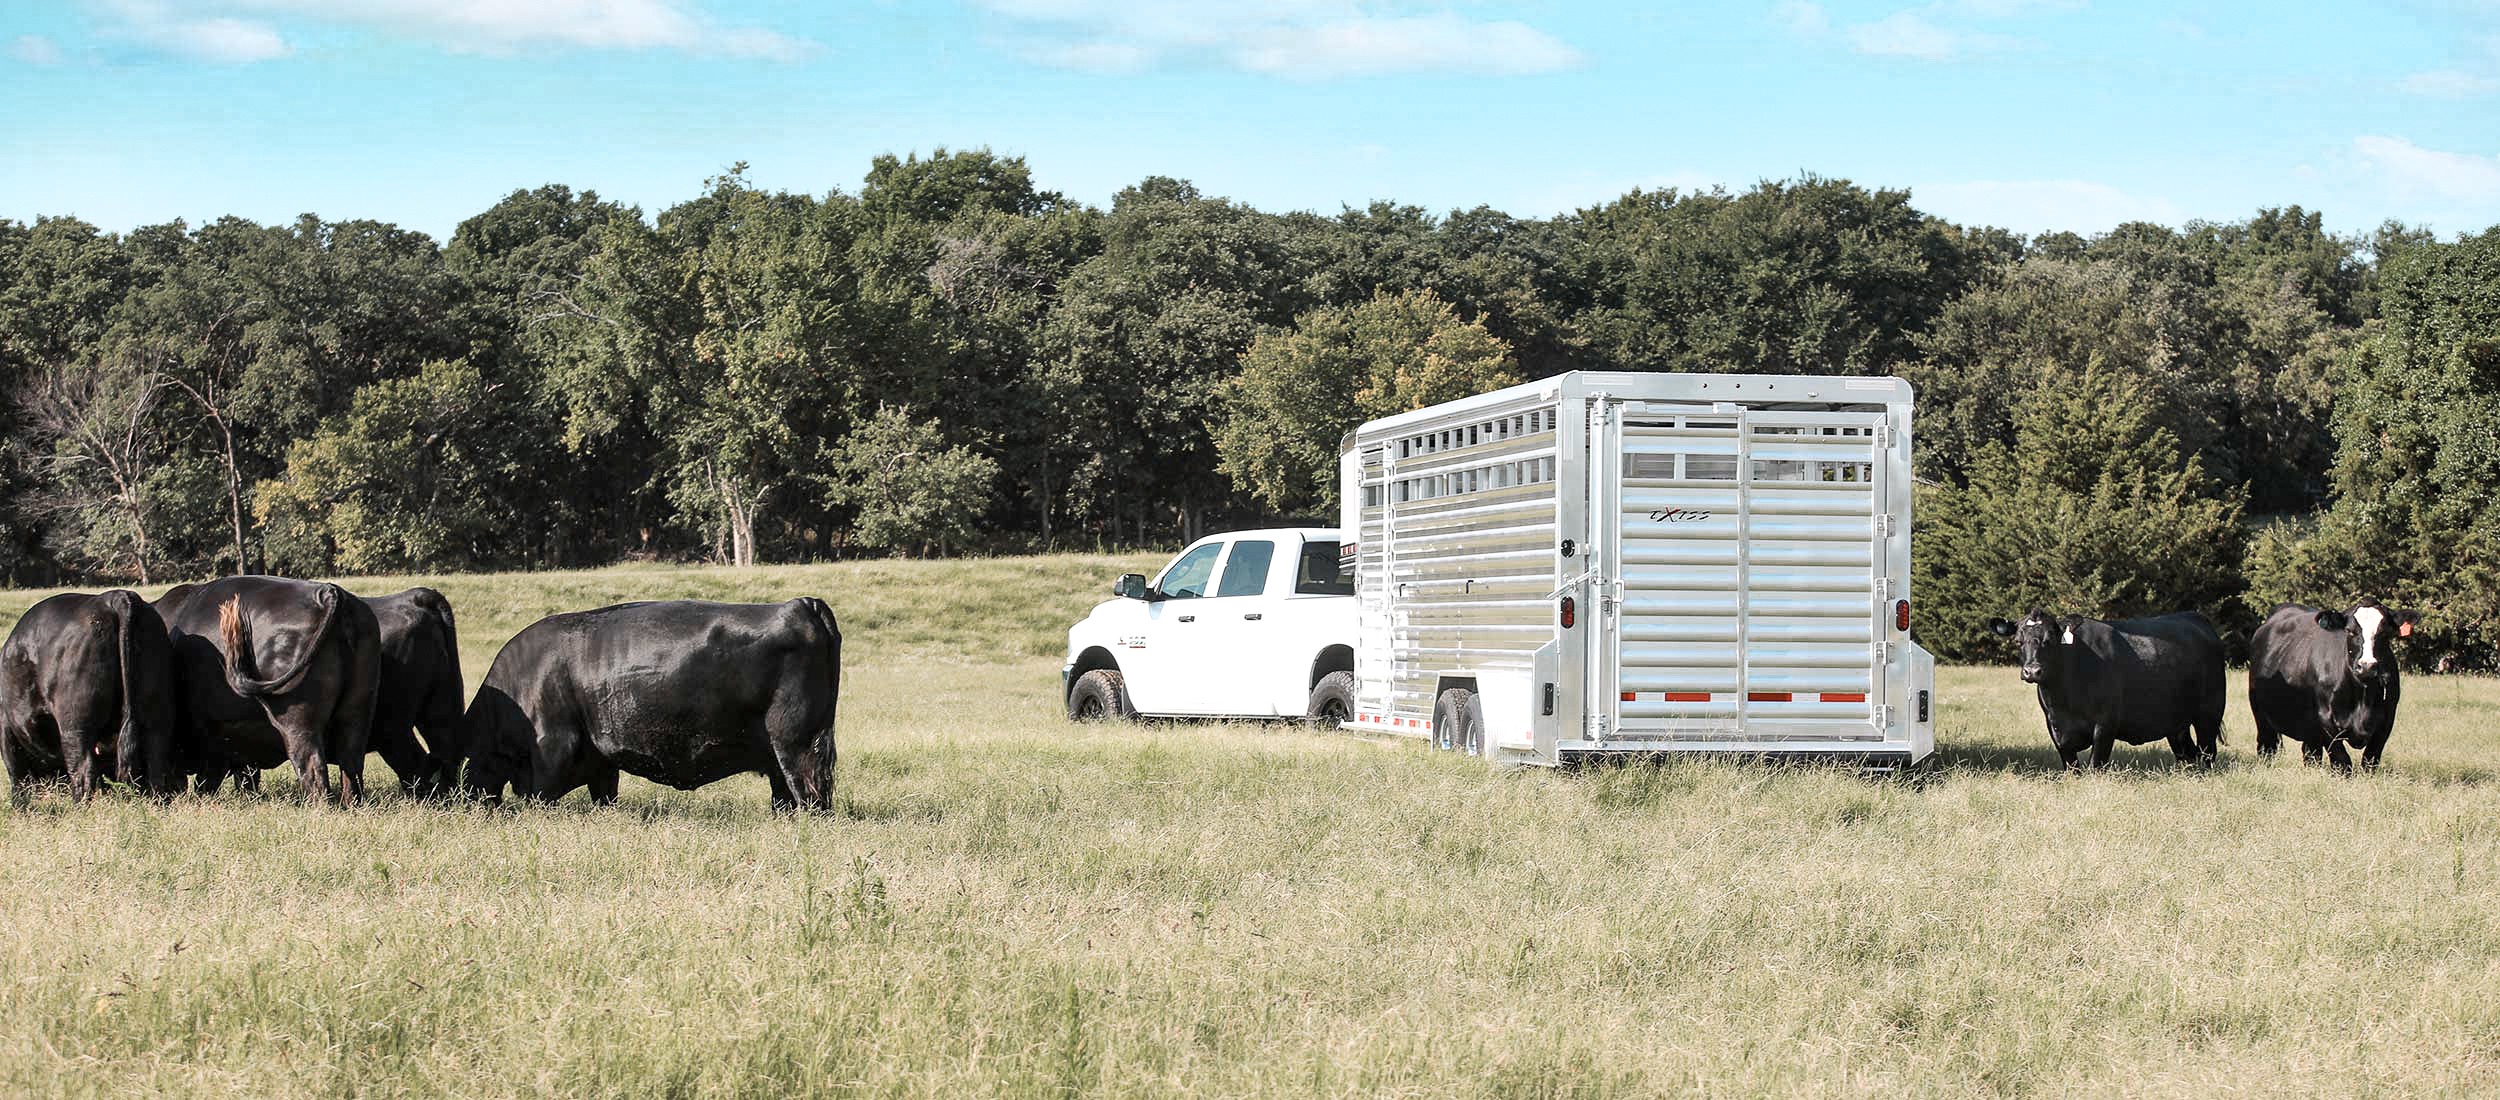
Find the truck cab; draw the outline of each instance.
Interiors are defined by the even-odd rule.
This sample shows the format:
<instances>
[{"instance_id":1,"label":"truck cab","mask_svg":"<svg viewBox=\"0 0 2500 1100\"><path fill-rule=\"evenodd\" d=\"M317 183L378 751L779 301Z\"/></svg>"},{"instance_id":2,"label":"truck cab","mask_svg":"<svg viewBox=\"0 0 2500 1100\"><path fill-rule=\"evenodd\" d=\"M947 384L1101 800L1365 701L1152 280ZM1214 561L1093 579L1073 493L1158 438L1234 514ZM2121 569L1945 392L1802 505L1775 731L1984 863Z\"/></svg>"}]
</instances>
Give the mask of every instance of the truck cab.
<instances>
[{"instance_id":1,"label":"truck cab","mask_svg":"<svg viewBox=\"0 0 2500 1100\"><path fill-rule=\"evenodd\" d=\"M1113 585L1114 595L1071 628L1062 689L1070 717L1082 720L1145 716L1266 718L1316 716L1338 722L1350 717L1355 619L1351 562L1337 528L1283 528L1210 535L1190 545L1152 578L1126 573Z\"/></svg>"}]
</instances>

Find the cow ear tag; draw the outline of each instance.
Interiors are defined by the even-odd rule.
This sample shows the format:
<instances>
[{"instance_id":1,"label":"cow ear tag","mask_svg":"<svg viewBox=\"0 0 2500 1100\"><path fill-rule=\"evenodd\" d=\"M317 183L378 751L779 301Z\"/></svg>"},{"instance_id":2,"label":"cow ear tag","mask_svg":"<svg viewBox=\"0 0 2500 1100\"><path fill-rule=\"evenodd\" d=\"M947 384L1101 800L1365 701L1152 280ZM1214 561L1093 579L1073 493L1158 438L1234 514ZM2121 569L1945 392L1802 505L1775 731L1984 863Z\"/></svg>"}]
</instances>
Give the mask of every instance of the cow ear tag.
<instances>
[{"instance_id":1,"label":"cow ear tag","mask_svg":"<svg viewBox=\"0 0 2500 1100\"><path fill-rule=\"evenodd\" d=\"M2411 622L2400 622L2397 634L2401 638L2409 638L2413 632L2415 625Z\"/></svg>"}]
</instances>

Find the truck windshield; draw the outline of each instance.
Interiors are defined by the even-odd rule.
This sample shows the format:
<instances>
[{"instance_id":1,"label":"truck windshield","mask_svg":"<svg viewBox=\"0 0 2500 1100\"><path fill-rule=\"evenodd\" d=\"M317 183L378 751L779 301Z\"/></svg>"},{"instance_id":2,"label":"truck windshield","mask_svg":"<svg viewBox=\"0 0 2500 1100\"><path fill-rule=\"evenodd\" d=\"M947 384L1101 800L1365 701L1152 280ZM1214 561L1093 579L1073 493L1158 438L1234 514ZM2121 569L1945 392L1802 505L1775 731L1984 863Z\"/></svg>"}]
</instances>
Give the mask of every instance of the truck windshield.
<instances>
[{"instance_id":1,"label":"truck windshield","mask_svg":"<svg viewBox=\"0 0 2500 1100\"><path fill-rule=\"evenodd\" d=\"M1350 573L1342 568L1339 542L1307 542L1303 545L1296 573L1295 593L1300 594L1353 595L1354 581Z\"/></svg>"}]
</instances>

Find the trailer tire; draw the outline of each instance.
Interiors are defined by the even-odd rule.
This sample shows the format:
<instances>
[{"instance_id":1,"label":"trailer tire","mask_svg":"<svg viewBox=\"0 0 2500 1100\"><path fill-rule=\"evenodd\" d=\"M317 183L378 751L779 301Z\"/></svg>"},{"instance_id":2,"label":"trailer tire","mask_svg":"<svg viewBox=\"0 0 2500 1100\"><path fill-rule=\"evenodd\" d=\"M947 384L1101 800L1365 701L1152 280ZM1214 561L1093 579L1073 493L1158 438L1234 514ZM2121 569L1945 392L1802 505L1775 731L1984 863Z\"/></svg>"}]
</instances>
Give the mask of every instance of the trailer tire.
<instances>
[{"instance_id":1,"label":"trailer tire","mask_svg":"<svg viewBox=\"0 0 2500 1100\"><path fill-rule=\"evenodd\" d=\"M1306 710L1306 718L1315 725L1333 726L1351 720L1354 712L1355 681L1352 672L1339 670L1324 675L1312 689Z\"/></svg>"},{"instance_id":2,"label":"trailer tire","mask_svg":"<svg viewBox=\"0 0 2500 1100\"><path fill-rule=\"evenodd\" d=\"M1072 721L1091 722L1114 720L1136 720L1139 716L1127 696L1122 673L1109 669L1094 669L1080 676L1071 689L1067 704L1068 715Z\"/></svg>"},{"instance_id":3,"label":"trailer tire","mask_svg":"<svg viewBox=\"0 0 2500 1100\"><path fill-rule=\"evenodd\" d=\"M1482 736L1483 724L1480 704L1472 690L1463 686L1444 689L1437 698L1431 732L1433 744L1440 749L1476 757L1483 752Z\"/></svg>"}]
</instances>

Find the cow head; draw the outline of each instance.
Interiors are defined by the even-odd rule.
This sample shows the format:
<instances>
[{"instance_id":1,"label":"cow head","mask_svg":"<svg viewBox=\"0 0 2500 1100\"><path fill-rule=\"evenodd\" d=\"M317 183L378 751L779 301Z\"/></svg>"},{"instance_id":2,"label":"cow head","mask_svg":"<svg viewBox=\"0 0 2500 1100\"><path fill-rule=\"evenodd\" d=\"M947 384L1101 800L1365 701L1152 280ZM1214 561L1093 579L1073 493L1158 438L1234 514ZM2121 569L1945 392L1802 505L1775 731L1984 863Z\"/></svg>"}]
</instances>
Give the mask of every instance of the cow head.
<instances>
[{"instance_id":1,"label":"cow head","mask_svg":"<svg viewBox=\"0 0 2500 1100\"><path fill-rule=\"evenodd\" d=\"M2396 666L2392 646L2397 639L2410 637L2419 617L2418 612L2386 608L2373 598L2365 598L2348 612L2324 610L2317 613L2316 620L2323 629L2342 632L2345 636L2349 666L2357 678L2367 683L2384 683Z\"/></svg>"},{"instance_id":2,"label":"cow head","mask_svg":"<svg viewBox=\"0 0 2500 1100\"><path fill-rule=\"evenodd\" d=\"M2062 620L2036 608L2019 623L2001 619L1992 619L1987 626L1993 633L2013 640L2020 654L2020 672L2023 682L2037 684L2062 646L2073 643L2075 617Z\"/></svg>"}]
</instances>

